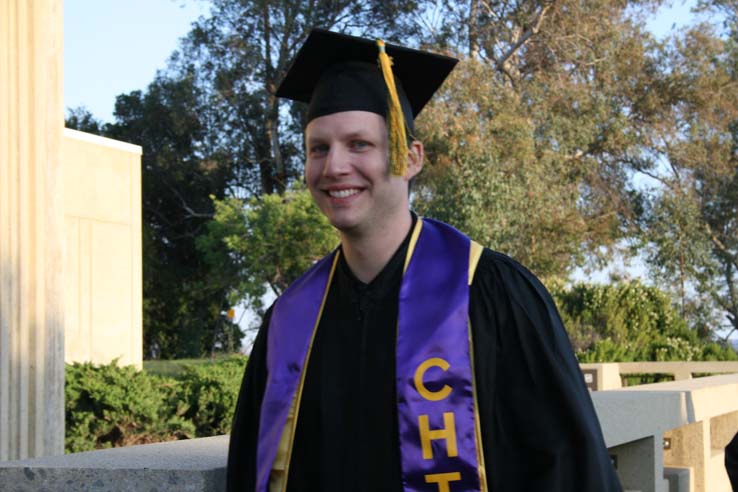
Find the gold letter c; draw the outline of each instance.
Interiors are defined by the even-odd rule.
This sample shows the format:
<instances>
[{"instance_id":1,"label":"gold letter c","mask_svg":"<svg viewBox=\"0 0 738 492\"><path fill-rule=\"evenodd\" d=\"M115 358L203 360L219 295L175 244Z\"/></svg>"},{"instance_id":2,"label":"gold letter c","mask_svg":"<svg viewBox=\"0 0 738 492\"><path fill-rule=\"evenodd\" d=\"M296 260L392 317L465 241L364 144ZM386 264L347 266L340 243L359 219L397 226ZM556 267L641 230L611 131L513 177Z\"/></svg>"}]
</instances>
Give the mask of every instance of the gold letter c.
<instances>
[{"instance_id":1,"label":"gold letter c","mask_svg":"<svg viewBox=\"0 0 738 492\"><path fill-rule=\"evenodd\" d=\"M414 379L415 387L420 395L427 400L432 401L439 401L445 399L451 393L452 389L449 385L445 385L438 391L433 392L428 390L424 384L423 377L426 371L431 367L438 367L445 371L447 371L450 366L448 362L440 358L431 358L422 362L417 368L415 372Z\"/></svg>"}]
</instances>

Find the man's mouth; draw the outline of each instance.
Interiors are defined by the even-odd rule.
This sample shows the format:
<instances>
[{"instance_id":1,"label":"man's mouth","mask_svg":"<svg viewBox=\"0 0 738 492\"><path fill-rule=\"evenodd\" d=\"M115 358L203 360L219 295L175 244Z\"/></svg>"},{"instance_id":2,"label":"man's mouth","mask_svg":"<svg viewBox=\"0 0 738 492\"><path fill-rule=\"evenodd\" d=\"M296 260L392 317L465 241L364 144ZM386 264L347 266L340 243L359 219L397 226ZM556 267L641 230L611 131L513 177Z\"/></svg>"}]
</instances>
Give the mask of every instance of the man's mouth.
<instances>
[{"instance_id":1,"label":"man's mouth","mask_svg":"<svg viewBox=\"0 0 738 492\"><path fill-rule=\"evenodd\" d=\"M348 188L350 189L332 190L327 190L328 195L333 198L346 198L356 194L360 192L361 190L357 188Z\"/></svg>"}]
</instances>

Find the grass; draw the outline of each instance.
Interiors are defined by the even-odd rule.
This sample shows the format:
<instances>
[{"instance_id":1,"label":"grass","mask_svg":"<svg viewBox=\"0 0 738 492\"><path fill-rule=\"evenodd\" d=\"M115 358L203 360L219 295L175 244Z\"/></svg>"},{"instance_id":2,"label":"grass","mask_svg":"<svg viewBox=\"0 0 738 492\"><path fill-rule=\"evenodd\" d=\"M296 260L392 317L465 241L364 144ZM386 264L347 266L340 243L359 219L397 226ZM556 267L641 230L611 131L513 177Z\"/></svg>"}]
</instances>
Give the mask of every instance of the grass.
<instances>
[{"instance_id":1,"label":"grass","mask_svg":"<svg viewBox=\"0 0 738 492\"><path fill-rule=\"evenodd\" d=\"M184 372L185 368L195 366L212 364L214 362L226 356L216 356L215 359L208 358L186 359L164 360L143 360L143 369L150 374L158 375L160 376L177 378Z\"/></svg>"}]
</instances>

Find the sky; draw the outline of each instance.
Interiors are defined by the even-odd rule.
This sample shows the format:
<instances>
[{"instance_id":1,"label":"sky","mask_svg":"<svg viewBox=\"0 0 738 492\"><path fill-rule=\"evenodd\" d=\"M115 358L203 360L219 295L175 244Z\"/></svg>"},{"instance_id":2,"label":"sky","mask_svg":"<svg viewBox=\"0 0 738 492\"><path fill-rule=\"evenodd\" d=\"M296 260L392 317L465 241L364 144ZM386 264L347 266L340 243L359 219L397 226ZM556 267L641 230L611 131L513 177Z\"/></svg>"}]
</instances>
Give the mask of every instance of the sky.
<instances>
[{"instance_id":1,"label":"sky","mask_svg":"<svg viewBox=\"0 0 738 492\"><path fill-rule=\"evenodd\" d=\"M206 15L208 11L207 1L197 0L64 0L64 88L65 108L87 107L99 120L112 121L116 95L139 89L144 90L154 78L157 70L164 69L169 56L178 46L179 39L187 34L192 23L201 15Z\"/></svg>"},{"instance_id":2,"label":"sky","mask_svg":"<svg viewBox=\"0 0 738 492\"><path fill-rule=\"evenodd\" d=\"M157 71L165 68L168 57L178 46L179 39L187 34L192 23L200 16L208 13L208 1L202 0L64 0L64 95L66 108L86 107L97 118L108 122L112 121L116 95L139 89L144 90L153 79ZM670 7L661 8L648 23L649 29L660 38L693 19L690 9L696 2L675 0Z\"/></svg>"}]
</instances>

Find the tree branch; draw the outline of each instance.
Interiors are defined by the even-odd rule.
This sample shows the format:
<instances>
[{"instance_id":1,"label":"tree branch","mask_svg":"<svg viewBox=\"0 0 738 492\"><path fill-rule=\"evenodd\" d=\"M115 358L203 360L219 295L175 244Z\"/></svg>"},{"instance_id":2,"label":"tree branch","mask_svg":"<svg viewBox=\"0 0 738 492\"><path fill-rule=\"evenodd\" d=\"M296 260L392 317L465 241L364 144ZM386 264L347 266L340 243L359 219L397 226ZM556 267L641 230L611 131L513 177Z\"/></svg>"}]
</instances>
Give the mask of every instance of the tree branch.
<instances>
[{"instance_id":1,"label":"tree branch","mask_svg":"<svg viewBox=\"0 0 738 492\"><path fill-rule=\"evenodd\" d=\"M167 183L167 186L172 193L177 197L180 202L182 207L187 213L186 218L211 218L215 215L212 213L206 213L196 212L187 204L185 200L179 192L174 187Z\"/></svg>"},{"instance_id":2,"label":"tree branch","mask_svg":"<svg viewBox=\"0 0 738 492\"><path fill-rule=\"evenodd\" d=\"M514 45L509 48L498 61L496 69L501 71L505 65L507 65L508 61L513 55L518 50L525 44L527 43L530 38L538 33L548 10L553 6L553 1L543 6L541 10L538 13L532 27L523 33L517 40Z\"/></svg>"},{"instance_id":3,"label":"tree branch","mask_svg":"<svg viewBox=\"0 0 738 492\"><path fill-rule=\"evenodd\" d=\"M723 342L728 343L729 341L730 336L735 332L738 331L738 328L734 327L733 327L729 333L724 337L722 338Z\"/></svg>"},{"instance_id":4,"label":"tree branch","mask_svg":"<svg viewBox=\"0 0 738 492\"><path fill-rule=\"evenodd\" d=\"M713 245L726 256L729 262L734 268L738 269L738 256L731 252L730 250L720 239L712 230L709 224L705 223L705 228L708 234ZM730 279L726 279L726 283L727 281Z\"/></svg>"}]
</instances>

